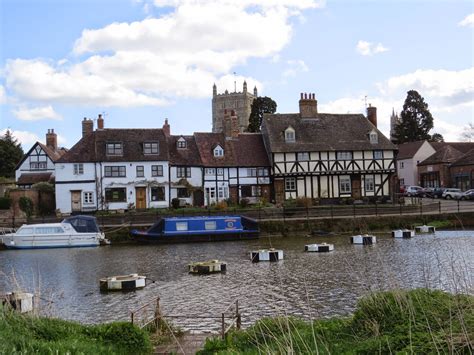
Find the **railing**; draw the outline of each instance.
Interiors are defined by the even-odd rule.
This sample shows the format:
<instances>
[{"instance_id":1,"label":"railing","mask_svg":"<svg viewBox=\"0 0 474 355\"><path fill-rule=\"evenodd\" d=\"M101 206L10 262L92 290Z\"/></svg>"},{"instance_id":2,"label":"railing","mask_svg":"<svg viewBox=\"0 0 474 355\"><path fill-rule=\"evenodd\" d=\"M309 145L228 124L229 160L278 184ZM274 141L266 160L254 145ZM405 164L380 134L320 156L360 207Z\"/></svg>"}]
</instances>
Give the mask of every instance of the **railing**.
<instances>
[{"instance_id":1,"label":"railing","mask_svg":"<svg viewBox=\"0 0 474 355\"><path fill-rule=\"evenodd\" d=\"M159 297L154 300L131 312L131 323L143 328L153 323L158 328L161 322L167 319L192 321L190 322L207 320L216 321L216 324L219 323L220 333L222 339L232 328L241 329L241 313L240 315L238 300L229 304L229 305L220 315L186 314L179 315L173 314L166 315L161 312L160 303L160 299Z\"/></svg>"}]
</instances>

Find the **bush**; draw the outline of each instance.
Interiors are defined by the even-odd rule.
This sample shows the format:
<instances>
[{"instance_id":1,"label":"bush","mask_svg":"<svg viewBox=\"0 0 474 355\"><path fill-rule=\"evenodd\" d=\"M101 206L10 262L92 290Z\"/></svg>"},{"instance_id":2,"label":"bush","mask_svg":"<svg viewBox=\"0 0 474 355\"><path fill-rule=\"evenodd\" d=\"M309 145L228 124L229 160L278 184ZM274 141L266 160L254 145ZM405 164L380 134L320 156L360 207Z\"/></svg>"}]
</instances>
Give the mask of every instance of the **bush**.
<instances>
[{"instance_id":1,"label":"bush","mask_svg":"<svg viewBox=\"0 0 474 355\"><path fill-rule=\"evenodd\" d=\"M215 206L216 209L219 210L223 210L227 209L228 206L226 201L222 200L224 201L219 201Z\"/></svg>"},{"instance_id":2,"label":"bush","mask_svg":"<svg viewBox=\"0 0 474 355\"><path fill-rule=\"evenodd\" d=\"M180 206L180 202L179 198L173 198L171 202L172 206L174 209L178 209Z\"/></svg>"},{"instance_id":3,"label":"bush","mask_svg":"<svg viewBox=\"0 0 474 355\"><path fill-rule=\"evenodd\" d=\"M10 209L12 201L11 198L5 197L0 197L0 210L6 210Z\"/></svg>"},{"instance_id":4,"label":"bush","mask_svg":"<svg viewBox=\"0 0 474 355\"><path fill-rule=\"evenodd\" d=\"M19 204L20 210L24 212L26 214L27 218L31 217L33 213L33 202L29 197L23 196L19 198Z\"/></svg>"},{"instance_id":5,"label":"bush","mask_svg":"<svg viewBox=\"0 0 474 355\"><path fill-rule=\"evenodd\" d=\"M250 201L246 198L242 198L239 203L240 205L240 207L245 208L249 205Z\"/></svg>"},{"instance_id":6,"label":"bush","mask_svg":"<svg viewBox=\"0 0 474 355\"><path fill-rule=\"evenodd\" d=\"M296 200L296 206L299 207L308 208L312 206L312 199L307 197L298 197Z\"/></svg>"},{"instance_id":7,"label":"bush","mask_svg":"<svg viewBox=\"0 0 474 355\"><path fill-rule=\"evenodd\" d=\"M50 183L46 182L39 182L37 183L32 185L32 189L37 191L44 192L50 192L54 193L55 191L54 185Z\"/></svg>"}]
</instances>

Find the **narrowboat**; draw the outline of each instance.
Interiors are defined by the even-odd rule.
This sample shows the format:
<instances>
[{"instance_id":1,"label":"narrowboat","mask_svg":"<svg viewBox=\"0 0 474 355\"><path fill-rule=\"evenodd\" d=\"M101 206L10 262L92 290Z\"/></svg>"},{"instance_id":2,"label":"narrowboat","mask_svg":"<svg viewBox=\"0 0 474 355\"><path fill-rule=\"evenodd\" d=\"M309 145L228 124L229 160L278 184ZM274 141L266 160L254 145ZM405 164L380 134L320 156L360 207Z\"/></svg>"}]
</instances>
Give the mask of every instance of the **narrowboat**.
<instances>
[{"instance_id":1,"label":"narrowboat","mask_svg":"<svg viewBox=\"0 0 474 355\"><path fill-rule=\"evenodd\" d=\"M5 247L9 249L27 249L50 248L92 247L98 246L106 240L104 234L100 230L95 217L89 216L78 215L69 217L58 223L54 223L23 225L14 233L5 234L0 238Z\"/></svg>"},{"instance_id":2,"label":"narrowboat","mask_svg":"<svg viewBox=\"0 0 474 355\"><path fill-rule=\"evenodd\" d=\"M134 239L140 242L151 243L193 242L238 240L247 239L255 239L259 237L259 230L257 221L244 216L203 216L199 217L179 217L159 218L157 222L146 231L132 230L131 234Z\"/></svg>"}]
</instances>

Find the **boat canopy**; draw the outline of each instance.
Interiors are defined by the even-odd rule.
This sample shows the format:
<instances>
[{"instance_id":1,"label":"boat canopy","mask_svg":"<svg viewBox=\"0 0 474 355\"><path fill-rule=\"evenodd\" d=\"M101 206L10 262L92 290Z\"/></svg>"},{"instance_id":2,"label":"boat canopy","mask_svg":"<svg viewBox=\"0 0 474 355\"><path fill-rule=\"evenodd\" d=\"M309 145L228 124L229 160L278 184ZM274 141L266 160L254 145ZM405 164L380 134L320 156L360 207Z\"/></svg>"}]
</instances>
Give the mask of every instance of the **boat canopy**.
<instances>
[{"instance_id":1,"label":"boat canopy","mask_svg":"<svg viewBox=\"0 0 474 355\"><path fill-rule=\"evenodd\" d=\"M96 233L101 232L97 224L96 218L92 216L78 215L76 216L72 216L67 218L62 221L62 223L68 223L72 225L75 230L79 233Z\"/></svg>"}]
</instances>

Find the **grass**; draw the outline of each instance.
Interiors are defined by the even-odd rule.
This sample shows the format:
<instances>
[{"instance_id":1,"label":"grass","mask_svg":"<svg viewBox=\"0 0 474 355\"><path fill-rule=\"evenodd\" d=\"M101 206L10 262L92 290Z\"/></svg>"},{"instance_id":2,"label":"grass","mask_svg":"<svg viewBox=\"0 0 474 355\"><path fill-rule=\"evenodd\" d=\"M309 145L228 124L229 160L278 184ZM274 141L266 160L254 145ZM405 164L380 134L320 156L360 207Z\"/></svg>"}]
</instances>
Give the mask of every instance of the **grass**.
<instances>
[{"instance_id":1,"label":"grass","mask_svg":"<svg viewBox=\"0 0 474 355\"><path fill-rule=\"evenodd\" d=\"M127 322L118 322L96 325L84 325L74 322L19 314L8 307L4 308L0 302L0 354L109 354L150 354L152 347L148 333Z\"/></svg>"},{"instance_id":2,"label":"grass","mask_svg":"<svg viewBox=\"0 0 474 355\"><path fill-rule=\"evenodd\" d=\"M279 354L388 354L433 353L472 354L474 334L474 297L467 295L454 295L439 291L423 289L408 291L399 290L387 292L378 292L361 299L358 303L354 315L349 318L336 318L309 322L289 317L262 319L246 330L232 332L223 340L218 338L208 339L200 354L260 354L264 353Z\"/></svg>"}]
</instances>

